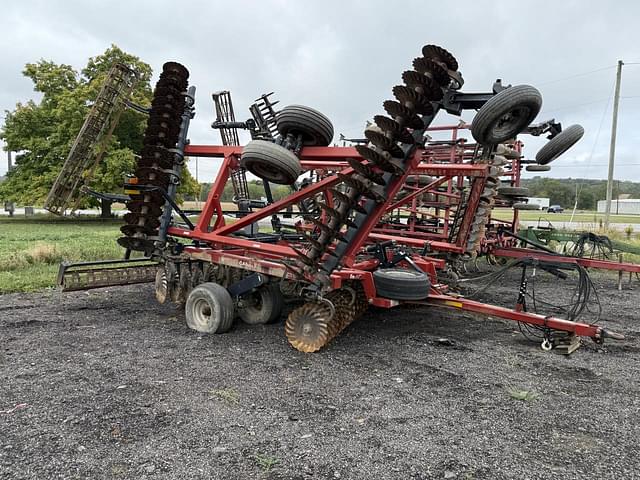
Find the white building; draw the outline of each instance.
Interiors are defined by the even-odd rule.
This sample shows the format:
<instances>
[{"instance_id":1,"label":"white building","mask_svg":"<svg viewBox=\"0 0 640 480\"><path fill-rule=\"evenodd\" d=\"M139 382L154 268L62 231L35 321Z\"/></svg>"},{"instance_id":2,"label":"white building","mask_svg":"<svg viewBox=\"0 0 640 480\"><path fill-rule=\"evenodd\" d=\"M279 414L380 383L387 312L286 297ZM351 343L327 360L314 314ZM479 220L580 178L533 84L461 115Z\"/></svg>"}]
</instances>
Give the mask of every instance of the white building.
<instances>
[{"instance_id":1,"label":"white building","mask_svg":"<svg viewBox=\"0 0 640 480\"><path fill-rule=\"evenodd\" d=\"M640 199L621 199L617 200L611 200L611 214L640 214ZM604 213L606 208L606 200L599 200L597 203L597 213Z\"/></svg>"}]
</instances>

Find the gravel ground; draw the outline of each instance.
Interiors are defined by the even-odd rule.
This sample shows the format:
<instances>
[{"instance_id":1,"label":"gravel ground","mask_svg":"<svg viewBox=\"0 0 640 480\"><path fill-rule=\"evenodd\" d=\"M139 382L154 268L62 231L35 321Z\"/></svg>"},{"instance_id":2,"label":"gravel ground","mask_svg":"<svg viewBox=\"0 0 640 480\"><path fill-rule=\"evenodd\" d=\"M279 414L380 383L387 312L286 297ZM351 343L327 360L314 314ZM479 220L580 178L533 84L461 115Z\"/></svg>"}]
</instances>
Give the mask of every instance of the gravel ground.
<instances>
[{"instance_id":1,"label":"gravel ground","mask_svg":"<svg viewBox=\"0 0 640 480\"><path fill-rule=\"evenodd\" d=\"M320 353L305 356L289 347L281 324L261 327L236 326L229 334L204 336L186 329L182 313L173 306L156 304L150 286L113 288L79 293L12 294L0 297L0 479L70 478L373 479L640 478L640 425L638 283L617 293L614 276L597 276L607 326L627 335L627 339L598 348L590 342L569 357L544 352L521 337L514 323L441 309L413 308L371 311ZM494 291L483 298L513 302L515 276ZM527 401L514 399L515 390L529 392Z\"/></svg>"}]
</instances>

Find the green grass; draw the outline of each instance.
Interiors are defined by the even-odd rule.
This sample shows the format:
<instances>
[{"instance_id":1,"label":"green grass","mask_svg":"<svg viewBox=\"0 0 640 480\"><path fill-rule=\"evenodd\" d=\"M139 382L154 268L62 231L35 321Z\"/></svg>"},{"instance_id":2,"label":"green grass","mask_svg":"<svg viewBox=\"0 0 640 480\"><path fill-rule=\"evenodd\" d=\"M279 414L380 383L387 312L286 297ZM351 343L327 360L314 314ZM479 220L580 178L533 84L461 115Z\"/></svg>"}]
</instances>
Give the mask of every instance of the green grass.
<instances>
[{"instance_id":1,"label":"green grass","mask_svg":"<svg viewBox=\"0 0 640 480\"><path fill-rule=\"evenodd\" d=\"M506 389L508 394L512 399L526 402L530 402L535 400L539 398L539 394L535 392L528 390L521 389L516 387L509 387Z\"/></svg>"},{"instance_id":2,"label":"green grass","mask_svg":"<svg viewBox=\"0 0 640 480\"><path fill-rule=\"evenodd\" d=\"M120 235L119 228L122 224L122 220L71 219L41 215L27 218L0 218L0 293L35 291L54 286L59 263L64 260L73 261L84 261L105 259L122 258L124 251L115 241Z\"/></svg>"},{"instance_id":3,"label":"green grass","mask_svg":"<svg viewBox=\"0 0 640 480\"><path fill-rule=\"evenodd\" d=\"M571 211L567 211L560 213L549 213L541 211L519 211L519 219L522 221L537 221L540 219L549 221L553 224L558 226L563 223L568 223L571 219ZM590 224L598 227L601 219L604 223L604 214L593 212L595 211L577 211L573 219L574 222ZM610 217L610 223L636 224L640 224L640 215L618 215L612 214ZM492 217L503 220L510 220L513 214L513 210L509 208L496 208L492 213Z\"/></svg>"},{"instance_id":4,"label":"green grass","mask_svg":"<svg viewBox=\"0 0 640 480\"><path fill-rule=\"evenodd\" d=\"M254 454L254 459L259 467L263 470L264 473L268 473L276 466L280 463L280 460L276 457L269 455L258 453Z\"/></svg>"}]
</instances>

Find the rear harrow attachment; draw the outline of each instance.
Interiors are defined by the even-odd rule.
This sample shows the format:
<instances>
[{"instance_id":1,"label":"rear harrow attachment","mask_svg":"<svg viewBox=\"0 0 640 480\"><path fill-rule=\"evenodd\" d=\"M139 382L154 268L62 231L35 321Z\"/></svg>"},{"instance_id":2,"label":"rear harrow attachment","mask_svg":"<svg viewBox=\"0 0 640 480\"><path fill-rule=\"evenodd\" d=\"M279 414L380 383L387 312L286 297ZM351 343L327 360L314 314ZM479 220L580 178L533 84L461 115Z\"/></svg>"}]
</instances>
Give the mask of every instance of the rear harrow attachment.
<instances>
[{"instance_id":1,"label":"rear harrow attachment","mask_svg":"<svg viewBox=\"0 0 640 480\"><path fill-rule=\"evenodd\" d=\"M65 162L50 191L44 205L45 209L57 215L63 215L67 209L76 210L81 199L81 189L88 185L95 169L103 157L110 139L128 99L138 80L137 72L122 64L116 64L109 71L98 95L86 118L84 123L73 144Z\"/></svg>"}]
</instances>

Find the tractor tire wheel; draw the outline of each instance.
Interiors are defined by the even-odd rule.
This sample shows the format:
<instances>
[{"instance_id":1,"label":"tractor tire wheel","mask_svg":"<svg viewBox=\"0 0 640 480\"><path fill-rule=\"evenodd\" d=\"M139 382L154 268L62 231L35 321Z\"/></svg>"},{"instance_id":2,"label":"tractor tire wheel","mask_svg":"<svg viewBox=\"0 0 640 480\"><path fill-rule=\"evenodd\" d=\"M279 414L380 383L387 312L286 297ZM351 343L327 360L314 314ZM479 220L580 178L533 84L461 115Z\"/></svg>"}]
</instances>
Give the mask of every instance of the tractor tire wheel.
<instances>
[{"instance_id":1,"label":"tractor tire wheel","mask_svg":"<svg viewBox=\"0 0 640 480\"><path fill-rule=\"evenodd\" d=\"M294 153L281 146L271 142L262 140L253 140L244 147L241 157L241 166L260 178L276 184L287 185L293 185L302 172L301 163Z\"/></svg>"},{"instance_id":2,"label":"tractor tire wheel","mask_svg":"<svg viewBox=\"0 0 640 480\"><path fill-rule=\"evenodd\" d=\"M507 197L525 197L529 196L529 189L525 187L518 187L505 186L497 188L497 194Z\"/></svg>"},{"instance_id":3,"label":"tractor tire wheel","mask_svg":"<svg viewBox=\"0 0 640 480\"><path fill-rule=\"evenodd\" d=\"M540 206L536 204L525 203L523 202L513 203L512 208L515 210L540 210Z\"/></svg>"},{"instance_id":4,"label":"tractor tire wheel","mask_svg":"<svg viewBox=\"0 0 640 480\"><path fill-rule=\"evenodd\" d=\"M407 178L406 183L412 185L416 184L417 183L418 185L425 186L433 182L434 178L428 175L409 175Z\"/></svg>"},{"instance_id":5,"label":"tractor tire wheel","mask_svg":"<svg viewBox=\"0 0 640 480\"><path fill-rule=\"evenodd\" d=\"M536 156L536 161L541 165L546 165L556 159L570 148L581 139L584 134L584 128L580 125L575 124L568 127L553 138L539 150Z\"/></svg>"},{"instance_id":6,"label":"tractor tire wheel","mask_svg":"<svg viewBox=\"0 0 640 480\"><path fill-rule=\"evenodd\" d=\"M513 138L528 127L540 111L542 104L542 96L536 88L528 85L519 85L505 89L495 95L482 106L472 121L471 131L474 138L478 143L485 145L496 145Z\"/></svg>"},{"instance_id":7,"label":"tractor tire wheel","mask_svg":"<svg viewBox=\"0 0 640 480\"><path fill-rule=\"evenodd\" d=\"M428 297L430 285L429 277L426 273L400 268L393 268L389 269L381 269L373 272L373 276L374 282L378 296L385 298L397 300L421 300Z\"/></svg>"},{"instance_id":8,"label":"tractor tire wheel","mask_svg":"<svg viewBox=\"0 0 640 480\"><path fill-rule=\"evenodd\" d=\"M284 298L277 283L269 283L258 288L253 292L248 294L246 299L247 305L238 310L238 315L243 322L250 325L266 324L275 322L279 319L282 313L284 305Z\"/></svg>"},{"instance_id":9,"label":"tractor tire wheel","mask_svg":"<svg viewBox=\"0 0 640 480\"><path fill-rule=\"evenodd\" d=\"M277 128L279 133L284 136L290 133L295 136L301 134L303 138L303 144L307 146L329 146L333 140L334 130L332 123L327 117L317 110L301 105L289 105L276 114L276 118Z\"/></svg>"},{"instance_id":10,"label":"tractor tire wheel","mask_svg":"<svg viewBox=\"0 0 640 480\"><path fill-rule=\"evenodd\" d=\"M531 165L527 165L526 167L526 171L535 172L541 172L550 171L551 167L548 165L542 165L538 164L538 165L533 164Z\"/></svg>"},{"instance_id":11,"label":"tractor tire wheel","mask_svg":"<svg viewBox=\"0 0 640 480\"><path fill-rule=\"evenodd\" d=\"M185 309L186 322L189 328L204 333L222 333L227 331L231 328L234 317L234 306L232 298L228 291L220 285L210 282L201 284L192 290L188 296Z\"/></svg>"}]
</instances>

